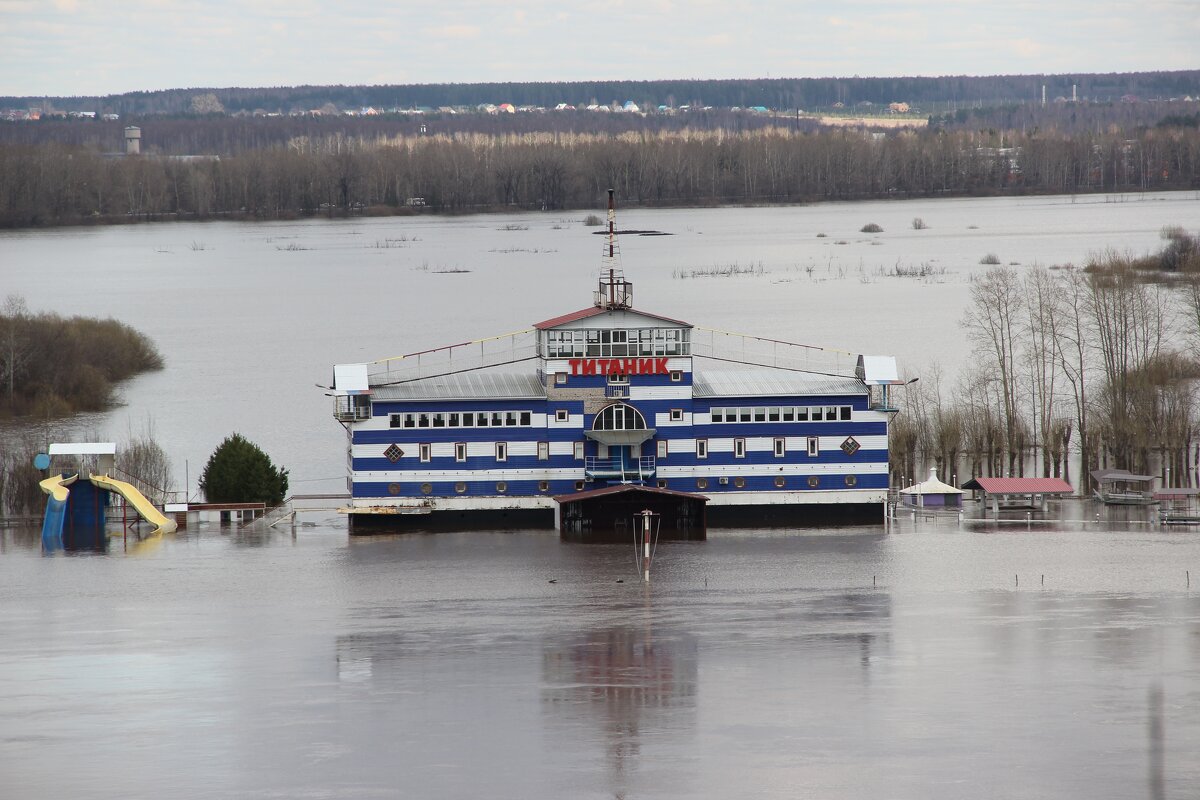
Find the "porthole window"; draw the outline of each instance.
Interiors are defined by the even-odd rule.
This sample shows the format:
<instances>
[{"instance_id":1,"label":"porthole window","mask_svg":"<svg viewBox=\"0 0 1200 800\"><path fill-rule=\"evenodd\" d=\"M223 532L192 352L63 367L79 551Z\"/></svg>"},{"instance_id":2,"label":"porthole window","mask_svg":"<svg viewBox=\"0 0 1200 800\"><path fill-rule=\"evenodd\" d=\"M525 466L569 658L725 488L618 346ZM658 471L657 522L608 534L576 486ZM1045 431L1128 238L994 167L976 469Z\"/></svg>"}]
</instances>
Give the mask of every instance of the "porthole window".
<instances>
[{"instance_id":1,"label":"porthole window","mask_svg":"<svg viewBox=\"0 0 1200 800\"><path fill-rule=\"evenodd\" d=\"M538 490L544 492L549 490L549 482L544 480L538 482Z\"/></svg>"},{"instance_id":2,"label":"porthole window","mask_svg":"<svg viewBox=\"0 0 1200 800\"><path fill-rule=\"evenodd\" d=\"M456 493L465 493L467 489L467 486L465 482L457 482L454 488Z\"/></svg>"},{"instance_id":3,"label":"porthole window","mask_svg":"<svg viewBox=\"0 0 1200 800\"><path fill-rule=\"evenodd\" d=\"M807 485L811 488L817 488L820 484L820 478L814 475L808 477L807 481Z\"/></svg>"},{"instance_id":4,"label":"porthole window","mask_svg":"<svg viewBox=\"0 0 1200 800\"><path fill-rule=\"evenodd\" d=\"M664 479L657 479L657 488L663 489L667 489L667 481Z\"/></svg>"},{"instance_id":5,"label":"porthole window","mask_svg":"<svg viewBox=\"0 0 1200 800\"><path fill-rule=\"evenodd\" d=\"M746 483L745 478L738 476L740 477L735 477L733 483L736 488L740 489L745 487Z\"/></svg>"},{"instance_id":6,"label":"porthole window","mask_svg":"<svg viewBox=\"0 0 1200 800\"><path fill-rule=\"evenodd\" d=\"M431 483L422 483L420 489L422 493L427 495L432 493L433 488Z\"/></svg>"},{"instance_id":7,"label":"porthole window","mask_svg":"<svg viewBox=\"0 0 1200 800\"><path fill-rule=\"evenodd\" d=\"M505 493L508 487L506 482L500 481L502 482L497 482L496 487L496 491L499 493Z\"/></svg>"},{"instance_id":8,"label":"porthole window","mask_svg":"<svg viewBox=\"0 0 1200 800\"><path fill-rule=\"evenodd\" d=\"M698 478L696 482L697 489L706 489L708 486L708 480L705 478Z\"/></svg>"},{"instance_id":9,"label":"porthole window","mask_svg":"<svg viewBox=\"0 0 1200 800\"><path fill-rule=\"evenodd\" d=\"M846 486L851 487L856 486L857 480L857 475L850 474L845 476L845 482Z\"/></svg>"},{"instance_id":10,"label":"porthole window","mask_svg":"<svg viewBox=\"0 0 1200 800\"><path fill-rule=\"evenodd\" d=\"M786 479L782 476L777 476L774 480L774 484L776 488L783 488L786 484Z\"/></svg>"},{"instance_id":11,"label":"porthole window","mask_svg":"<svg viewBox=\"0 0 1200 800\"><path fill-rule=\"evenodd\" d=\"M389 494L394 496L400 494L401 490L400 484L396 483L390 483L388 487Z\"/></svg>"},{"instance_id":12,"label":"porthole window","mask_svg":"<svg viewBox=\"0 0 1200 800\"><path fill-rule=\"evenodd\" d=\"M575 491L582 491L585 486L585 481L575 481Z\"/></svg>"}]
</instances>

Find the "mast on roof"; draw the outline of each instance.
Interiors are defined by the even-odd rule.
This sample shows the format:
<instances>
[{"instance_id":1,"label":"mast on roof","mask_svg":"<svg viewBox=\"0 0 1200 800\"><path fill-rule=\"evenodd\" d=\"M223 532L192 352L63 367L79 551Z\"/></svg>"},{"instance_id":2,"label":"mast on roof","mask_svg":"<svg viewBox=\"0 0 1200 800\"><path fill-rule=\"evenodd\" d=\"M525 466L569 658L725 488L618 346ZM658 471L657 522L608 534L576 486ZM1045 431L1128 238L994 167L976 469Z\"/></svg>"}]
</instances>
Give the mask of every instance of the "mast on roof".
<instances>
[{"instance_id":1,"label":"mast on roof","mask_svg":"<svg viewBox=\"0 0 1200 800\"><path fill-rule=\"evenodd\" d=\"M608 202L607 233L603 254L598 288L595 294L594 303L596 307L612 310L627 309L632 308L632 283L625 280L620 264L620 256L615 224L615 193L613 189L608 189Z\"/></svg>"}]
</instances>

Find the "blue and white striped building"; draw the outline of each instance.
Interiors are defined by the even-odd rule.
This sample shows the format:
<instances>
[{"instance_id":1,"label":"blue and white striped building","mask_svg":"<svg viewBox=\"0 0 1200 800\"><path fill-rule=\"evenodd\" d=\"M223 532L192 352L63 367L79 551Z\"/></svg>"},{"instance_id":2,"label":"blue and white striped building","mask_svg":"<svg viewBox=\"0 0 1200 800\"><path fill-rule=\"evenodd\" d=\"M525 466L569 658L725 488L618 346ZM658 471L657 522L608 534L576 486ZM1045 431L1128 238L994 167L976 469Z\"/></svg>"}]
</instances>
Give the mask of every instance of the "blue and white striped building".
<instances>
[{"instance_id":1,"label":"blue and white striped building","mask_svg":"<svg viewBox=\"0 0 1200 800\"><path fill-rule=\"evenodd\" d=\"M525 524L553 524L563 498L607 486L630 484L706 497L709 523L746 524L767 521L882 520L888 484L888 385L897 383L893 359L842 353L699 329L686 322L633 309L631 286L612 268L602 278L591 307L541 322L518 334L379 362L335 366L335 417L346 429L352 531L371 521L394 527L407 514L416 525L465 522L471 517Z\"/></svg>"}]
</instances>

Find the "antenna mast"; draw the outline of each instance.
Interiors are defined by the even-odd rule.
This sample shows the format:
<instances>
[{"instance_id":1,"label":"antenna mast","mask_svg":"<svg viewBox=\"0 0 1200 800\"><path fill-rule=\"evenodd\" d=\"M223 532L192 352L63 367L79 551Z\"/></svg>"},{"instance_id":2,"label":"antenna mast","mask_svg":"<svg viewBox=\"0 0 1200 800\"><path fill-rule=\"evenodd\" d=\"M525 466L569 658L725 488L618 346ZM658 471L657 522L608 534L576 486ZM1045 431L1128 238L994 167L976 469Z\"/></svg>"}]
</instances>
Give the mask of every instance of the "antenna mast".
<instances>
[{"instance_id":1,"label":"antenna mast","mask_svg":"<svg viewBox=\"0 0 1200 800\"><path fill-rule=\"evenodd\" d=\"M608 189L607 233L603 252L600 276L598 289L595 294L594 303L596 307L612 310L632 308L632 284L624 279L620 263L620 254L615 224L615 193L613 189Z\"/></svg>"}]
</instances>

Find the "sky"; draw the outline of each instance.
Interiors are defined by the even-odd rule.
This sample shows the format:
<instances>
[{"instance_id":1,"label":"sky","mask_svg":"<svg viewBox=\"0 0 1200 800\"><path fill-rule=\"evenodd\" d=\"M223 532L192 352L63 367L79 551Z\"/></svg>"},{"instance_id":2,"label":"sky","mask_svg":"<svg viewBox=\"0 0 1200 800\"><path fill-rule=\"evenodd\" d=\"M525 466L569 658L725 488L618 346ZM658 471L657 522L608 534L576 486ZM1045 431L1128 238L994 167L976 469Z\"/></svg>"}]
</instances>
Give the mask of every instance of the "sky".
<instances>
[{"instance_id":1,"label":"sky","mask_svg":"<svg viewBox=\"0 0 1200 800\"><path fill-rule=\"evenodd\" d=\"M355 0L351 3L295 0L0 0L0 96L100 95L170 88L297 85L813 77L1117 72L1200 68L1200 0L981 2L974 0L851 0L816 2L805 0L591 0Z\"/></svg>"}]
</instances>

